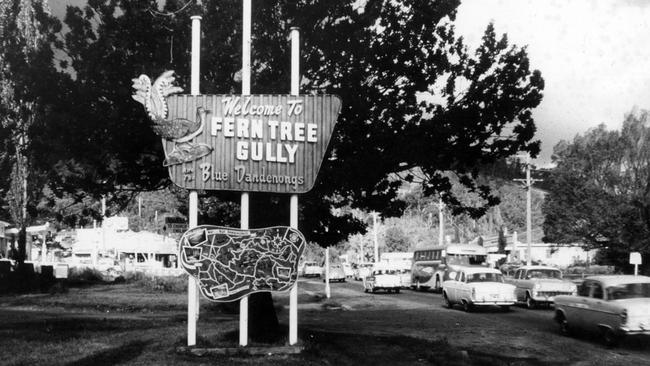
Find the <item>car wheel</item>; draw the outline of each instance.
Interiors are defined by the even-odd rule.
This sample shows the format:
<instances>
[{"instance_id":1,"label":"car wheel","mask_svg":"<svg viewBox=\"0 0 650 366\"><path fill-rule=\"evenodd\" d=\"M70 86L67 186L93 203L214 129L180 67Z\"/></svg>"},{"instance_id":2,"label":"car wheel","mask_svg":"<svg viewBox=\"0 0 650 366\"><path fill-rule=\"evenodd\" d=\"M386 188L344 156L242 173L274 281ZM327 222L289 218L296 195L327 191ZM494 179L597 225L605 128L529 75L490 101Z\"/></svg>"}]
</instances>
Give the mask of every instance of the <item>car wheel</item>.
<instances>
[{"instance_id":1,"label":"car wheel","mask_svg":"<svg viewBox=\"0 0 650 366\"><path fill-rule=\"evenodd\" d=\"M368 289L366 288L364 288L364 292L367 293L368 293Z\"/></svg>"},{"instance_id":2,"label":"car wheel","mask_svg":"<svg viewBox=\"0 0 650 366\"><path fill-rule=\"evenodd\" d=\"M615 347L619 344L620 340L620 338L611 328L607 328L602 331L602 338L605 345L609 347Z\"/></svg>"},{"instance_id":3,"label":"car wheel","mask_svg":"<svg viewBox=\"0 0 650 366\"><path fill-rule=\"evenodd\" d=\"M571 332L570 333L570 328L568 322L565 317L562 313L559 313L555 316L557 316L557 321L559 325L559 333L565 336L569 336Z\"/></svg>"},{"instance_id":4,"label":"car wheel","mask_svg":"<svg viewBox=\"0 0 650 366\"><path fill-rule=\"evenodd\" d=\"M446 293L444 291L443 293L443 297L447 307L451 309L452 307L453 309L453 305L452 303L449 299Z\"/></svg>"},{"instance_id":5,"label":"car wheel","mask_svg":"<svg viewBox=\"0 0 650 366\"><path fill-rule=\"evenodd\" d=\"M463 301L463 310L466 312L472 312L473 308L472 304L471 303L467 301Z\"/></svg>"},{"instance_id":6,"label":"car wheel","mask_svg":"<svg viewBox=\"0 0 650 366\"><path fill-rule=\"evenodd\" d=\"M376 289L373 287L372 286L371 291L373 294L376 293Z\"/></svg>"},{"instance_id":7,"label":"car wheel","mask_svg":"<svg viewBox=\"0 0 650 366\"><path fill-rule=\"evenodd\" d=\"M527 294L526 297L525 302L526 300L526 307L529 309L533 309L536 307L536 303L534 299L531 298L529 294Z\"/></svg>"}]
</instances>

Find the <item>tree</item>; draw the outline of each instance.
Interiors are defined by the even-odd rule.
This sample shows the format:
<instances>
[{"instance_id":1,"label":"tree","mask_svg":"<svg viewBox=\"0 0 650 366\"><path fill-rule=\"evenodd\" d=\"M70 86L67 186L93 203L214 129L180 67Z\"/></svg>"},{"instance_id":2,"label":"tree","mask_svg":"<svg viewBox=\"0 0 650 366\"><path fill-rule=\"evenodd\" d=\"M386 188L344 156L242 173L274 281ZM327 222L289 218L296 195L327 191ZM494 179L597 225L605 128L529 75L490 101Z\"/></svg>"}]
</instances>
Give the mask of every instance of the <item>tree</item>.
<instances>
[{"instance_id":1,"label":"tree","mask_svg":"<svg viewBox=\"0 0 650 366\"><path fill-rule=\"evenodd\" d=\"M630 251L640 251L646 258L650 251L650 219L650 146L649 113L635 110L626 115L621 131L607 131L603 124L576 137L572 142L562 141L555 146L553 158L557 165L550 175L550 192L543 207L545 217L544 230L547 240L562 243L582 243L587 249L600 248L604 264L611 264L630 269L627 264Z\"/></svg>"},{"instance_id":2,"label":"tree","mask_svg":"<svg viewBox=\"0 0 650 366\"><path fill-rule=\"evenodd\" d=\"M2 164L11 174L1 182L4 189L2 200L7 204L9 213L14 223L20 228L18 240L18 254L17 259L20 268L26 257L26 228L36 217L35 205L39 195L39 181L41 177L34 164L34 136L38 127L46 119L47 109L53 98L51 88L56 84L44 85L55 80L55 73L52 61L53 53L51 47L56 41L54 34L60 30L60 23L50 16L45 2L38 0L11 0L0 3L0 118L2 130L0 136L3 140Z\"/></svg>"},{"instance_id":3,"label":"tree","mask_svg":"<svg viewBox=\"0 0 650 366\"><path fill-rule=\"evenodd\" d=\"M348 206L380 211L385 218L401 213L405 205L396 197L402 183L395 174L410 182L416 178L411 168L418 167L426 194L438 192L455 213L466 212L476 218L498 201L487 186L474 182L479 167L521 150L538 152L538 141L531 141L535 130L530 111L540 102L543 83L539 72L530 70L525 49L509 45L506 36L498 38L489 24L482 44L473 54L454 33L453 22L458 2L450 0L436 3L370 1L359 7L344 3L289 1L255 4L253 18L253 93L280 93L288 91L288 45L285 38L290 26L301 26L303 43L303 73L301 92L337 93L345 104L329 152L314 190L301 198L302 227L309 239L330 246L364 225L350 216L338 217L330 215L330 208ZM155 189L168 184L159 144L139 106L130 100L130 78L124 72L155 74L165 69L179 70L179 84L187 89L189 62L189 15L182 1L168 1L160 12L155 1L120 3L91 0L85 10L70 7L65 20L71 30L65 37L69 65L76 77L70 96L74 101L66 123L52 123L50 128L64 131L60 148L53 147L44 161L57 168L49 178L59 191L81 186L105 193L116 188L129 190ZM203 69L201 85L204 93L239 93L240 86L235 76L240 68L241 20L240 1L203 2L203 64L215 66ZM450 180L442 171L452 171L460 182L482 198L477 206L465 207L450 190ZM279 207L287 206L285 198L273 199ZM227 201L237 196L219 194Z\"/></svg>"},{"instance_id":4,"label":"tree","mask_svg":"<svg viewBox=\"0 0 650 366\"><path fill-rule=\"evenodd\" d=\"M300 228L307 238L324 246L335 245L351 233L363 231L365 224L353 216L336 209L346 207L377 211L384 217L399 215L406 206L397 196L402 183L419 181L426 195L440 194L453 212L478 217L498 201L486 185L475 182L480 167L522 150L537 154L540 142L533 140L535 128L531 113L542 98L543 81L539 72L530 70L526 50L509 44L505 35L497 38L492 25L488 25L480 48L471 52L455 33L453 23L460 0L424 2L414 0L349 2L286 0L256 3L253 12L253 93L285 93L289 91L288 43L286 39L290 26L300 26L303 45L301 93L337 93L345 104L314 190L300 198ZM202 92L206 94L242 92L236 76L241 66L241 1L204 1L200 7L186 7L187 1L167 1L161 11L156 0L120 1L90 0L84 9L69 7L65 20L70 30L64 37L68 60L60 66L75 75L66 92L68 110L49 124L49 131L60 137L38 161L53 168L48 178L54 192L60 195L83 187L86 195L157 189L169 184L158 139L150 129L146 114L131 99L131 78L141 73L156 75L169 68L179 72L178 84L188 90L189 72L190 12L200 11L203 17ZM251 227L289 221L287 196L251 195ZM465 206L451 190L450 177L447 172L481 198L472 206ZM229 193L213 193L222 201L236 201L239 196Z\"/></svg>"},{"instance_id":5,"label":"tree","mask_svg":"<svg viewBox=\"0 0 650 366\"><path fill-rule=\"evenodd\" d=\"M405 252L411 250L411 243L408 236L404 232L400 227L394 226L386 228L385 235L385 250L388 252Z\"/></svg>"}]
</instances>

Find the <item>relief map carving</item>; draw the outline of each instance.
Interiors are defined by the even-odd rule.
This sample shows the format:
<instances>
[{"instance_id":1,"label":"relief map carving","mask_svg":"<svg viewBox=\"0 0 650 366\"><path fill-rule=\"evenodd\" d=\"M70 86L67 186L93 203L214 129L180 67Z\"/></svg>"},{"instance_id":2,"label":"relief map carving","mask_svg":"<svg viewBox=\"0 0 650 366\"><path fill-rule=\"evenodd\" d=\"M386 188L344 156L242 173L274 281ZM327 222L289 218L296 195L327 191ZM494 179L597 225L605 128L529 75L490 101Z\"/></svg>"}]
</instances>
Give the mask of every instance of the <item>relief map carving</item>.
<instances>
[{"instance_id":1,"label":"relief map carving","mask_svg":"<svg viewBox=\"0 0 650 366\"><path fill-rule=\"evenodd\" d=\"M198 280L201 293L210 300L221 302L233 301L251 293L269 291L282 291L289 290L297 280L298 263L306 244L304 236L297 229L281 226L247 230L207 225L202 225L189 230L180 238L180 263L187 272Z\"/></svg>"}]
</instances>

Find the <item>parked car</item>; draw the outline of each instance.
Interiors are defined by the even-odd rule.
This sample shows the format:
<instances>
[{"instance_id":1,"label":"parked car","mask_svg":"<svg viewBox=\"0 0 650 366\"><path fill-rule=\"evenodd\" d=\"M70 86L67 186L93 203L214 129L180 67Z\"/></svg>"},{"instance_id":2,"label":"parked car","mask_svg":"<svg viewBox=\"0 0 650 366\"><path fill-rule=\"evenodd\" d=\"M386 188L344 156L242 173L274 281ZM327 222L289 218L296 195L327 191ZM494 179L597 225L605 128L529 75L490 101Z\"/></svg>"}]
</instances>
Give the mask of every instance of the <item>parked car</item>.
<instances>
[{"instance_id":1,"label":"parked car","mask_svg":"<svg viewBox=\"0 0 650 366\"><path fill-rule=\"evenodd\" d=\"M374 263L366 262L361 262L363 263L358 263L354 273L354 279L357 280L363 280L371 274Z\"/></svg>"},{"instance_id":2,"label":"parked car","mask_svg":"<svg viewBox=\"0 0 650 366\"><path fill-rule=\"evenodd\" d=\"M352 266L348 263L343 263L341 264L345 274L346 278L351 278L354 276L354 272Z\"/></svg>"},{"instance_id":3,"label":"parked car","mask_svg":"<svg viewBox=\"0 0 650 366\"><path fill-rule=\"evenodd\" d=\"M555 320L559 324L561 333L568 334L574 330L581 330L600 334L606 345L615 346L625 335L650 335L650 277L644 276L620 275L588 276L578 288L578 293L574 296L559 296L555 298Z\"/></svg>"},{"instance_id":4,"label":"parked car","mask_svg":"<svg viewBox=\"0 0 650 366\"><path fill-rule=\"evenodd\" d=\"M335 282L333 281L341 282L345 282L346 278L345 273L343 267L339 264L330 264L329 269L329 282ZM326 282L326 277L325 268L324 265L321 274L321 278L323 282Z\"/></svg>"},{"instance_id":5,"label":"parked car","mask_svg":"<svg viewBox=\"0 0 650 366\"><path fill-rule=\"evenodd\" d=\"M364 288L364 292L370 292L374 293L378 291L383 290L390 293L391 292L399 293L402 286L399 274L398 275L394 269L377 264L372 269L369 276L365 277L363 282Z\"/></svg>"},{"instance_id":6,"label":"parked car","mask_svg":"<svg viewBox=\"0 0 650 366\"><path fill-rule=\"evenodd\" d=\"M402 269L397 271L400 277L402 288L407 288L411 287L411 280L412 282L411 275L411 269Z\"/></svg>"},{"instance_id":7,"label":"parked car","mask_svg":"<svg viewBox=\"0 0 650 366\"><path fill-rule=\"evenodd\" d=\"M113 278L123 275L124 271L119 261L115 260L112 258L105 257L97 259L97 264L93 267L98 270L104 277Z\"/></svg>"},{"instance_id":8,"label":"parked car","mask_svg":"<svg viewBox=\"0 0 650 366\"><path fill-rule=\"evenodd\" d=\"M495 269L482 267L463 267L458 268L454 271L449 273L449 279L443 282L442 288L443 292L443 297L448 307L452 308L454 304L461 304L466 312L471 312L475 306L500 306L504 311L508 311L510 306L515 303L515 285L505 283L501 272Z\"/></svg>"},{"instance_id":9,"label":"parked car","mask_svg":"<svg viewBox=\"0 0 650 366\"><path fill-rule=\"evenodd\" d=\"M506 279L506 282L516 285L515 294L518 302L523 303L529 308L534 308L540 305L544 305L548 306L553 303L556 296L563 295L575 295L577 291L577 285L570 281L563 280L562 272L556 268L548 266L522 266L515 270L514 277L510 279Z\"/></svg>"},{"instance_id":10,"label":"parked car","mask_svg":"<svg viewBox=\"0 0 650 366\"><path fill-rule=\"evenodd\" d=\"M321 275L322 269L316 262L308 261L307 261L303 263L302 275L305 277L317 277Z\"/></svg>"}]
</instances>

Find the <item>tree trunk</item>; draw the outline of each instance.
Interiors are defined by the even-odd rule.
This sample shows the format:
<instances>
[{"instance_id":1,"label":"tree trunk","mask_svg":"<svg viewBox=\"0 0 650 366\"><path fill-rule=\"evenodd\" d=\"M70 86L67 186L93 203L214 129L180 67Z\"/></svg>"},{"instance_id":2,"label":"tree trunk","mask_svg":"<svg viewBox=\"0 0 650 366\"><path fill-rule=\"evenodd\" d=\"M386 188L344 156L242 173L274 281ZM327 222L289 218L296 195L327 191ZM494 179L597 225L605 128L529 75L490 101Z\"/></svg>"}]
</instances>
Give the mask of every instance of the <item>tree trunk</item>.
<instances>
[{"instance_id":1,"label":"tree trunk","mask_svg":"<svg viewBox=\"0 0 650 366\"><path fill-rule=\"evenodd\" d=\"M282 337L276 312L274 306L272 296L270 292L263 292L261 293L254 293L249 296L249 336L251 341L265 343L272 343L278 340Z\"/></svg>"},{"instance_id":2,"label":"tree trunk","mask_svg":"<svg viewBox=\"0 0 650 366\"><path fill-rule=\"evenodd\" d=\"M27 257L26 248L26 227L23 225L20 230L18 234L18 249L17 258L14 258L18 264L19 267L22 266Z\"/></svg>"}]
</instances>

